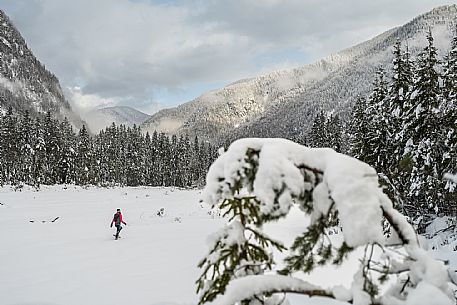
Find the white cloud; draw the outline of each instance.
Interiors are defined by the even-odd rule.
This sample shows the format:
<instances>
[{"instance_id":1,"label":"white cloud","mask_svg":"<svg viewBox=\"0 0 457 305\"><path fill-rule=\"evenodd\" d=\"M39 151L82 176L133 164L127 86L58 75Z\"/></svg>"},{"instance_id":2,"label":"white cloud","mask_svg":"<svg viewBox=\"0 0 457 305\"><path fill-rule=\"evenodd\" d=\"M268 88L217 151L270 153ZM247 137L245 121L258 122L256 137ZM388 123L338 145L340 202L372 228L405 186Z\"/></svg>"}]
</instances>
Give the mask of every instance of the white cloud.
<instances>
[{"instance_id":1,"label":"white cloud","mask_svg":"<svg viewBox=\"0 0 457 305\"><path fill-rule=\"evenodd\" d=\"M14 94L16 93L20 86L18 83L10 81L10 80L0 75L0 87L2 87Z\"/></svg>"},{"instance_id":2,"label":"white cloud","mask_svg":"<svg viewBox=\"0 0 457 305\"><path fill-rule=\"evenodd\" d=\"M275 68L301 64L317 59L370 38L394 26L401 25L417 15L439 5L453 2L433 0L377 1L355 0L342 1L320 0L257 1L247 0L229 1L205 0L166 2L116 0L7 0L3 7L17 26L38 58L59 77L64 87L81 87L70 92L75 104L82 108L122 103L149 109L159 108L154 93L158 90L173 92L199 84L221 82L229 82ZM259 68L258 57L272 57ZM301 50L290 58L286 56L289 49ZM282 52L284 56L270 56Z\"/></svg>"},{"instance_id":3,"label":"white cloud","mask_svg":"<svg viewBox=\"0 0 457 305\"><path fill-rule=\"evenodd\" d=\"M69 99L71 104L74 109L81 113L85 113L90 111L96 108L100 108L118 105L119 101L114 98L109 98L101 97L95 94L86 94L78 87L74 87L72 88L68 88L66 94Z\"/></svg>"}]
</instances>

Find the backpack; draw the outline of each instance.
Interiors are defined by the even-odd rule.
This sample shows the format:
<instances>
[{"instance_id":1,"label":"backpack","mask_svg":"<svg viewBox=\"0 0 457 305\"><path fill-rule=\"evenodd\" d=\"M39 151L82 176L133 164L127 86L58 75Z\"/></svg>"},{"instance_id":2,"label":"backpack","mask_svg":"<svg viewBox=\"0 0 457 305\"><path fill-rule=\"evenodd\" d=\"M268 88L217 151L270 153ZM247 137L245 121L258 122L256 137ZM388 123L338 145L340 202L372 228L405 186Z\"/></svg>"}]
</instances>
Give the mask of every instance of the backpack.
<instances>
[{"instance_id":1,"label":"backpack","mask_svg":"<svg viewBox=\"0 0 457 305\"><path fill-rule=\"evenodd\" d=\"M119 225L120 223L120 215L121 214L118 213L114 214L114 219L115 225Z\"/></svg>"}]
</instances>

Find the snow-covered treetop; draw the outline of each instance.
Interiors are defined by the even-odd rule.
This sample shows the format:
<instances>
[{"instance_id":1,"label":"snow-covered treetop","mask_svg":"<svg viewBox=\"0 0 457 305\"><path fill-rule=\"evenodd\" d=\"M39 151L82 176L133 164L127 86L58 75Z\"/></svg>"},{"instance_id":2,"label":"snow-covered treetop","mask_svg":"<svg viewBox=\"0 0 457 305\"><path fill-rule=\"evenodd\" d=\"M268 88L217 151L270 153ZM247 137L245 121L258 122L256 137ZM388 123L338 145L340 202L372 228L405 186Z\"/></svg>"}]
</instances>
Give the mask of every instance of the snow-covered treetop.
<instances>
[{"instance_id":1,"label":"snow-covered treetop","mask_svg":"<svg viewBox=\"0 0 457 305\"><path fill-rule=\"evenodd\" d=\"M442 304L452 304L452 291L449 286L450 279L443 264L432 259L419 245L415 231L401 214L393 208L392 203L379 186L376 171L363 162L326 148L308 148L284 139L243 139L235 142L210 166L203 201L219 208L229 217L229 224L211 238L209 254L198 265L204 270L197 282L201 304L214 301L218 304L233 304L242 300L244 304L275 304L275 292L292 292L313 296L317 295L338 299L360 305L375 304L427 304L419 301L422 291L432 291L443 300ZM341 263L349 252L360 246L365 247L365 256L361 260L360 269L355 275L351 290L344 290L333 288L320 288L293 277L294 272L309 272L318 264ZM311 216L311 221L305 232L297 237L289 250L279 241L274 240L262 231L263 224L286 216L294 203L298 205L304 213ZM340 248L334 246L324 230L337 223L342 227L344 239ZM289 254L280 265L286 267L280 270L270 249L287 250ZM388 289L379 289L389 277L395 277L397 282ZM391 236L387 239L383 232L383 218L390 226ZM373 255L374 248L380 249L384 254L377 262ZM398 258L398 251L404 251L404 257ZM249 276L249 286L245 284ZM280 273L274 277L272 272Z\"/></svg>"},{"instance_id":2,"label":"snow-covered treetop","mask_svg":"<svg viewBox=\"0 0 457 305\"><path fill-rule=\"evenodd\" d=\"M349 246L354 247L371 242L384 243L384 237L382 227L372 225L382 219L383 209L391 209L391 202L379 187L377 175L374 169L365 163L327 148L308 148L284 139L243 139L231 144L229 151L220 156L212 166L207 176L207 184L204 194L204 201L212 205L217 204L222 198L230 198L237 195L233 193L233 187L240 183L244 186L252 188L251 192L260 202L260 212L271 217L280 217L286 215L294 202L307 198L307 193L312 192L312 219L317 220L323 214L328 212L333 203L338 210L345 239ZM255 180L251 182L251 177L247 177L245 173L252 170L252 164L248 156L252 157L257 164ZM415 241L414 233L412 229L407 232L411 239ZM353 219L362 219L366 221L357 222Z\"/></svg>"}]
</instances>

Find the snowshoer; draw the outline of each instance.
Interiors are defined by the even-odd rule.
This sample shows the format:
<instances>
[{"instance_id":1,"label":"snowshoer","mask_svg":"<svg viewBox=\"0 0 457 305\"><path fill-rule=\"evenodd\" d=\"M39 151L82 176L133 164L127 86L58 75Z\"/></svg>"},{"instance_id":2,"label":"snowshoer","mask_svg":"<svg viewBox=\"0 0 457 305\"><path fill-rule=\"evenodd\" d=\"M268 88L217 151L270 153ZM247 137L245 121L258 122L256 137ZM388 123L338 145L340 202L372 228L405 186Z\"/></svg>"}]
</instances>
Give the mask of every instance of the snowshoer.
<instances>
[{"instance_id":1,"label":"snowshoer","mask_svg":"<svg viewBox=\"0 0 457 305\"><path fill-rule=\"evenodd\" d=\"M112 227L114 223L117 230L115 236L116 241L120 236L119 235L119 234L122 229L121 223L122 224L127 225L123 220L120 208L116 210L118 211L114 214L110 227Z\"/></svg>"}]
</instances>

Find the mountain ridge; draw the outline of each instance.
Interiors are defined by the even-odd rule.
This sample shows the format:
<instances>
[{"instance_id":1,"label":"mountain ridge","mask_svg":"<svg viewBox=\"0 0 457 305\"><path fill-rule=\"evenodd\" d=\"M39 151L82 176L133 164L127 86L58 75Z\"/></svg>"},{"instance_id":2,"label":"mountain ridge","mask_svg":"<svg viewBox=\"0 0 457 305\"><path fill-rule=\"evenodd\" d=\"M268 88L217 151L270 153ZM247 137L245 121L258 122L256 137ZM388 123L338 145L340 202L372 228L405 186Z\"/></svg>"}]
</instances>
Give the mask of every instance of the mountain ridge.
<instances>
[{"instance_id":1,"label":"mountain ridge","mask_svg":"<svg viewBox=\"0 0 457 305\"><path fill-rule=\"evenodd\" d=\"M257 77L236 81L225 87L206 92L195 99L177 107L163 110L155 114L141 126L146 131L158 130L170 134L185 134L196 135L212 142L221 142L242 137L284 137L294 139L301 137L306 133L317 110L335 111L340 113L345 119L356 97L367 94L371 87L375 70L379 65L390 66L392 57L391 51L396 40L407 41L410 52L414 55L423 47L425 39L425 31L431 28L438 48L442 54L446 48L457 17L457 5L439 7L418 16L403 25L390 29L371 39L304 66L286 70L274 71Z\"/></svg>"},{"instance_id":2,"label":"mountain ridge","mask_svg":"<svg viewBox=\"0 0 457 305\"><path fill-rule=\"evenodd\" d=\"M53 73L46 69L44 65L37 59L16 27L4 11L0 10L0 112L5 113L10 106L14 112L21 113L28 111L32 116L49 111L55 116L60 119L67 117L74 127L79 128L83 125L83 121L71 108L70 104L65 98L58 79Z\"/></svg>"},{"instance_id":3,"label":"mountain ridge","mask_svg":"<svg viewBox=\"0 0 457 305\"><path fill-rule=\"evenodd\" d=\"M83 116L89 127L92 132L97 132L114 123L117 125L121 125L122 124L130 127L134 125L138 126L150 117L149 115L129 106L112 106L93 110L87 113L83 114Z\"/></svg>"}]
</instances>

